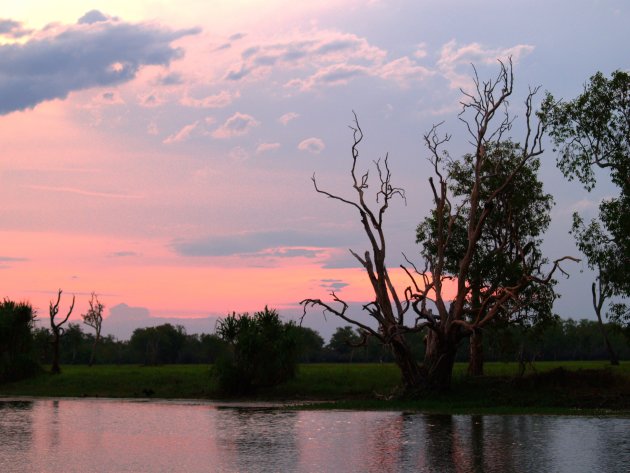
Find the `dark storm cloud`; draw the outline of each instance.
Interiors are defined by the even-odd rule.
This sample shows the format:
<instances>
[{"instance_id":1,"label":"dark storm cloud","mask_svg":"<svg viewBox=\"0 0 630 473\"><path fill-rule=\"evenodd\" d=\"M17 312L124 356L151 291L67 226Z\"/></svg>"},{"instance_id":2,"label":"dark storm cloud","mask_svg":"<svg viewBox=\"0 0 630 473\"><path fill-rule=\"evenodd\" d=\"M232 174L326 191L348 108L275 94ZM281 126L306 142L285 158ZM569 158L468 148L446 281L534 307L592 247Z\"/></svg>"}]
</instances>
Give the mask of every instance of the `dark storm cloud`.
<instances>
[{"instance_id":1,"label":"dark storm cloud","mask_svg":"<svg viewBox=\"0 0 630 473\"><path fill-rule=\"evenodd\" d=\"M182 50L171 46L171 42L184 36L199 33L199 29L173 30L142 24L132 24L110 19L95 10L82 17L80 25L69 26L49 36L32 39L22 44L6 44L0 46L0 96L4 98L0 103L0 114L31 108L46 100L63 99L71 92L97 86L115 85L133 79L140 68L146 65L167 65L173 60L182 56Z\"/></svg>"},{"instance_id":2,"label":"dark storm cloud","mask_svg":"<svg viewBox=\"0 0 630 473\"><path fill-rule=\"evenodd\" d=\"M289 251L283 249L284 255L279 251L272 252L269 256L295 256L308 257L312 256L313 252L303 247L334 247L347 244L349 240L347 235L316 234L294 231L270 231L266 232L254 232L231 235L214 236L192 241L177 241L172 244L172 248L179 254L185 256L217 256L248 255L270 249L293 247L301 248Z\"/></svg>"}]
</instances>

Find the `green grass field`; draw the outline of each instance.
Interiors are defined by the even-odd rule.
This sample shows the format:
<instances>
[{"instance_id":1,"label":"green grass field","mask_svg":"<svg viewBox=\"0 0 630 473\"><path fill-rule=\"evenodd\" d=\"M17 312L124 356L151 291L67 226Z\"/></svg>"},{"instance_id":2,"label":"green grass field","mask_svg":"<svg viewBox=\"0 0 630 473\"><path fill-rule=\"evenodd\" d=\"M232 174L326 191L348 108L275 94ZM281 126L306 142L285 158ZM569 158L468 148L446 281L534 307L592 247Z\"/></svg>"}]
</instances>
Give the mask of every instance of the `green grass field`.
<instances>
[{"instance_id":1,"label":"green grass field","mask_svg":"<svg viewBox=\"0 0 630 473\"><path fill-rule=\"evenodd\" d=\"M301 365L296 378L282 385L260 392L256 399L303 401L337 401L313 406L313 408L347 408L421 410L449 412L509 413L526 412L591 412L598 413L609 411L626 414L630 412L630 362L624 362L618 367L611 367L606 361L592 362L540 362L522 378L517 376L518 366L514 363L486 363L486 376L473 379L465 375L466 364L457 364L454 371L453 386L451 392L426 396L419 400L407 401L403 400L385 401L379 399L393 392L401 381L397 367L392 364L321 364ZM218 399L219 395L211 374L211 367L204 365L169 365L154 367L97 365L93 366L62 366L63 373L57 376L44 372L34 378L0 386L0 396L91 397L189 399Z\"/></svg>"}]
</instances>

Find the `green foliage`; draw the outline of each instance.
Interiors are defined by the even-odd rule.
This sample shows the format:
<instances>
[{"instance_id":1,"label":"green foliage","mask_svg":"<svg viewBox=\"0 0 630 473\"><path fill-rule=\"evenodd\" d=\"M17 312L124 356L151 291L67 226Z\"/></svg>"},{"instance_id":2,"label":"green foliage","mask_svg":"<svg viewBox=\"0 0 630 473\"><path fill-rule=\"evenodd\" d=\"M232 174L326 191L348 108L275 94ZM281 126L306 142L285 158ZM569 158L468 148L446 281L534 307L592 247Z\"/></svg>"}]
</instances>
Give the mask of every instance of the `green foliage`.
<instances>
[{"instance_id":1,"label":"green foliage","mask_svg":"<svg viewBox=\"0 0 630 473\"><path fill-rule=\"evenodd\" d=\"M37 372L38 367L33 354L33 325L36 315L30 304L23 302L17 303L5 298L0 305L0 382L11 381L31 376Z\"/></svg>"},{"instance_id":2,"label":"green foliage","mask_svg":"<svg viewBox=\"0 0 630 473\"><path fill-rule=\"evenodd\" d=\"M146 365L154 365L168 363L175 363L179 362L182 349L185 344L186 334L183 326L174 326L167 323L155 327L137 328L133 333L129 344L137 359Z\"/></svg>"},{"instance_id":3,"label":"green foliage","mask_svg":"<svg viewBox=\"0 0 630 473\"><path fill-rule=\"evenodd\" d=\"M218 320L216 333L231 346L229 354L218 359L214 368L215 376L222 391L226 394L249 394L263 387L273 386L293 378L296 374L297 360L299 353L296 341L296 326L291 322L283 324L276 311L265 307L264 311L256 312L252 317L248 314L233 314Z\"/></svg>"},{"instance_id":4,"label":"green foliage","mask_svg":"<svg viewBox=\"0 0 630 473\"><path fill-rule=\"evenodd\" d=\"M569 180L576 178L590 191L597 183L596 168L607 170L612 182L619 190L619 195L603 200L600 205L598 218L587 223L575 213L572 232L581 251L585 254L590 268L596 270L601 300L595 303L597 313L605 300L615 296L625 298L630 296L630 73L615 70L609 80L600 72L596 73L585 86L583 93L572 101L556 101L551 94L547 94L541 114L559 153L557 165ZM610 307L608 315L611 320L627 324L630 322L630 308L621 302L617 302Z\"/></svg>"},{"instance_id":5,"label":"green foliage","mask_svg":"<svg viewBox=\"0 0 630 473\"><path fill-rule=\"evenodd\" d=\"M488 143L485 151L486 155L480 170L475 168L476 163L474 155L466 155L462 160L449 162L446 168L452 194L456 200L449 205L459 205L459 210L454 216L445 252L445 274L451 277L458 277L460 263L467 249L471 203L471 189L474 185L476 172L485 177L480 181L478 214L491 205L491 211L481 232L468 274L468 283L471 296L468 300L469 321L486 325L483 321L492 305L484 301L491 301L499 289L515 286L523 277L537 276L542 279L540 267L547 262L541 252L542 235L549 227L553 197L544 191L542 183L538 177L540 162L536 156L523 164L521 145L508 141ZM502 307L497 317L526 324L550 318L555 297L552 280L542 284L532 277L531 282ZM443 231L446 238L447 228L439 228L435 212L417 227L417 241L421 246L421 254L428 259L437 255L438 232ZM494 193L511 173L515 173L509 184L498 196ZM475 216L472 221L477 222L480 216Z\"/></svg>"}]
</instances>

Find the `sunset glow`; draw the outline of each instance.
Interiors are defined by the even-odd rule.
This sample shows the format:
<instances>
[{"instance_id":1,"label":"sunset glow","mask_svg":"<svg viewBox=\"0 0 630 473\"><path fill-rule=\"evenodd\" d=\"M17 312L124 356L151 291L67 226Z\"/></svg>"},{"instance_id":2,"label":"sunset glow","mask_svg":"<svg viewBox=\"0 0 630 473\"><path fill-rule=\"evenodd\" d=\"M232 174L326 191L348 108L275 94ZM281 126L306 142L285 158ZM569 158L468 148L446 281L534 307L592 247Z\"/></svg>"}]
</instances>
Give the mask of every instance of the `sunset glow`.
<instances>
[{"instance_id":1,"label":"sunset glow","mask_svg":"<svg viewBox=\"0 0 630 473\"><path fill-rule=\"evenodd\" d=\"M399 267L404 255L416 259L415 228L430 207L429 166L420 136L435 123L445 121L444 130L454 134L452 156L468 151L465 132L457 118L461 88L469 87L473 62L481 75L495 74L496 60L512 56L520 92L538 83L558 96L574 97L590 74L630 68L627 55L629 10L625 2L579 2L566 10L559 5L517 6L509 14L497 1L476 9L468 2L343 0L315 2L235 0L132 1L30 0L3 5L0 31L0 297L30 301L44 317L58 288L77 297L74 320L87 308L89 294L96 290L107 307L145 308L153 317L204 317L276 307L288 318L301 314L298 301L311 297L329 298L331 290L349 302L364 303L372 299L367 279L347 249L361 253L368 247L355 211L315 193L310 179L314 172L321 187L351 197L349 170L351 135L347 127L356 110L367 137L361 148L363 169L389 151L395 185L407 188L407 203L394 201L387 216L388 260L401 291L408 282ZM590 194L560 177L550 148L543 161L543 180L557 202L545 249L551 258L566 253L571 211L579 205L595 207L607 189ZM564 295L556 310L568 316L590 304L577 266L571 280L559 286ZM308 324L320 329L327 323L314 313Z\"/></svg>"}]
</instances>

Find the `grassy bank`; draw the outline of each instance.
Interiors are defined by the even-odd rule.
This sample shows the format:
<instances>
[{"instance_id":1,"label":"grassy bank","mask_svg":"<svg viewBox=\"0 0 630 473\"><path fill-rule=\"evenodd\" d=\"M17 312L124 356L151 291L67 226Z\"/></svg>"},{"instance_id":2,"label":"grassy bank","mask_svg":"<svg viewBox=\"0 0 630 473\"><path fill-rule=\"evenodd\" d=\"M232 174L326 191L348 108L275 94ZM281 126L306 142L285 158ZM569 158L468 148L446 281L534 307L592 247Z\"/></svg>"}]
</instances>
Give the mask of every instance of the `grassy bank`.
<instances>
[{"instance_id":1,"label":"grassy bank","mask_svg":"<svg viewBox=\"0 0 630 473\"><path fill-rule=\"evenodd\" d=\"M393 364L324 364L302 365L296 379L277 387L260 392L258 399L286 400L335 400L335 404L325 403L313 407L332 408L395 409L471 413L562 413L579 411L591 413L610 411L626 414L630 412L630 361L612 369L606 362L542 362L535 365L536 369L523 377L516 376L518 365L511 363L487 363L485 377L473 379L465 376L465 364L456 364L451 393L428 396L418 401L386 401L377 399L392 393L400 381L399 371ZM45 372L34 378L0 386L0 396L101 397L207 399L221 398L207 365L170 365L155 367L109 366L64 366L62 375L55 376Z\"/></svg>"}]
</instances>

